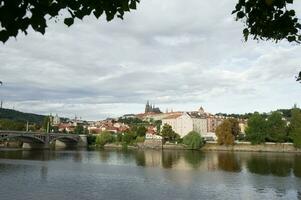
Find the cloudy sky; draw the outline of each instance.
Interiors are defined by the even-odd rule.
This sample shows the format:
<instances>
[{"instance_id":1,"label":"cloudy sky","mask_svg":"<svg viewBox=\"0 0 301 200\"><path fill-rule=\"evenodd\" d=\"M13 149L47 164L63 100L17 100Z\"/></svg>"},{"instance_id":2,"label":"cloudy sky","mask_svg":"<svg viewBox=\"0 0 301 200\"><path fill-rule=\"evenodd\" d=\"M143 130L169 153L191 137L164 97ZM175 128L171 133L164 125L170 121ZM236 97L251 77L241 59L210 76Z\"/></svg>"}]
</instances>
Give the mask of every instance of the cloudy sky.
<instances>
[{"instance_id":1,"label":"cloudy sky","mask_svg":"<svg viewBox=\"0 0 301 200\"><path fill-rule=\"evenodd\" d=\"M0 44L0 78L4 83L0 90L0 96L4 101L4 107L23 111L43 114L54 113L67 117L80 116L85 119L93 120L130 113L143 112L147 99L159 106L164 112L166 108L177 110L195 110L202 105L209 112L243 113L257 111L265 112L278 108L291 108L295 102L301 106L301 84L297 83L294 77L301 69L301 46L282 42L275 44L271 42L243 41L242 33L243 23L235 21L231 13L235 5L236 0L214 0L206 1L192 0L188 3L182 0L163 1L159 0L142 0L136 11L126 14L124 20L117 19L109 23L104 20L97 20L91 17L76 21L72 27L68 28L64 25L62 20L57 23L51 21L44 36L31 30L27 36L20 34L17 39L11 39L5 44ZM301 2L297 1L294 6L301 15Z\"/></svg>"}]
</instances>

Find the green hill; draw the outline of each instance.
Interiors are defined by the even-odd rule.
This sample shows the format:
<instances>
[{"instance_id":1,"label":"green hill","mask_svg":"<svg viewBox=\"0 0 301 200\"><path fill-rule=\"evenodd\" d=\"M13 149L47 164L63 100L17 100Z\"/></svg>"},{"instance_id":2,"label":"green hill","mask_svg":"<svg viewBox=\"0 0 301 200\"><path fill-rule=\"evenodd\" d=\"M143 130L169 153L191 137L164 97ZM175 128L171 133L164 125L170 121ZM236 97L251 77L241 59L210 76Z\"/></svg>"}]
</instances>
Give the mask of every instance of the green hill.
<instances>
[{"instance_id":1,"label":"green hill","mask_svg":"<svg viewBox=\"0 0 301 200\"><path fill-rule=\"evenodd\" d=\"M43 122L45 116L43 115L34 114L30 113L26 113L10 109L8 109L0 108L0 119L8 119L14 121L25 122L27 121L31 123L35 123L41 125Z\"/></svg>"}]
</instances>

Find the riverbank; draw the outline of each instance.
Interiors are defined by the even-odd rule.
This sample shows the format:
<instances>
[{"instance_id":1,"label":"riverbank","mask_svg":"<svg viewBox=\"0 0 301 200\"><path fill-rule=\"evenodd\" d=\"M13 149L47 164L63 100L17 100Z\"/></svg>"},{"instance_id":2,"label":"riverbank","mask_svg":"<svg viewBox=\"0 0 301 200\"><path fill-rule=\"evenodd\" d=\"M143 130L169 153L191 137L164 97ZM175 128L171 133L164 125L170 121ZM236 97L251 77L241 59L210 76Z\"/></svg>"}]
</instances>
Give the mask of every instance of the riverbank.
<instances>
[{"instance_id":1,"label":"riverbank","mask_svg":"<svg viewBox=\"0 0 301 200\"><path fill-rule=\"evenodd\" d=\"M294 153L301 153L301 149L295 148L293 144L291 143L268 143L256 145L252 145L251 143L247 142L239 142L234 145L218 145L217 143L209 142L211 143L206 143L201 149L201 151L227 151L248 152L273 152ZM180 144L165 144L161 146L163 150L188 150L184 145ZM107 144L103 147L107 149L114 148L120 149L125 148L121 145L115 144ZM143 144L139 144L136 146L129 146L126 148L131 149L148 149ZM161 150L161 147L156 149Z\"/></svg>"},{"instance_id":2,"label":"riverbank","mask_svg":"<svg viewBox=\"0 0 301 200\"><path fill-rule=\"evenodd\" d=\"M276 152L295 153L301 153L301 149L295 148L293 144L291 143L268 143L256 145L252 145L251 143L247 142L240 142L233 145L228 145L230 146L223 145L219 145L215 143L206 143L202 149L204 151L235 151L254 152Z\"/></svg>"}]
</instances>

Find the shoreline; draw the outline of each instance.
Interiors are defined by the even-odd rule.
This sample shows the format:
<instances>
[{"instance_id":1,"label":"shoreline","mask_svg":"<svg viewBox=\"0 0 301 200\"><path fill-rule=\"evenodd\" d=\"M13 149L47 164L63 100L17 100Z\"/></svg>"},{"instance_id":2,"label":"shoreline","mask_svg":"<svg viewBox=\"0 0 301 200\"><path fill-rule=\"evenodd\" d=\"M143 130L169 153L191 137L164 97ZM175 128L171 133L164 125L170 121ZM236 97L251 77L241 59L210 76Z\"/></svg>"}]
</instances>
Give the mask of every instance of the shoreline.
<instances>
[{"instance_id":1,"label":"shoreline","mask_svg":"<svg viewBox=\"0 0 301 200\"><path fill-rule=\"evenodd\" d=\"M219 145L216 143L209 142L211 143L206 143L199 151L209 152L212 151L217 151L238 152L265 152L286 153L301 153L301 149L295 148L293 144L291 143L267 143L263 144L253 145L248 142L239 142L233 145ZM187 149L184 145L180 144L166 144L162 145L162 148L148 148L143 145L139 144L136 146L128 146L128 149L139 149L144 150L148 149L159 150L189 150L191 149ZM123 149L122 145L110 144L106 144L103 149Z\"/></svg>"},{"instance_id":2,"label":"shoreline","mask_svg":"<svg viewBox=\"0 0 301 200\"><path fill-rule=\"evenodd\" d=\"M248 142L238 142L233 145L219 145L214 142L208 142L200 149L194 151L210 152L214 151L235 152L263 152L286 153L296 153L301 154L301 149L296 148L292 143L267 143L263 144L253 145ZM125 149L136 150L160 150L158 151L167 150L192 150L187 148L182 144L164 144L159 149L156 145L156 148L151 148L146 146L142 143L138 143L137 145L128 145ZM120 144L106 144L102 149L124 149L125 147ZM24 149L12 146L10 147L0 147L0 151L5 150L5 151L10 150L27 150L29 149ZM87 148L98 149L94 146L90 146Z\"/></svg>"},{"instance_id":3,"label":"shoreline","mask_svg":"<svg viewBox=\"0 0 301 200\"><path fill-rule=\"evenodd\" d=\"M292 143L269 143L253 145L248 142L242 142L227 146L225 145L219 145L215 143L208 143L203 146L201 150L204 151L222 151L241 152L266 152L285 153L301 153L301 149L296 148Z\"/></svg>"}]
</instances>

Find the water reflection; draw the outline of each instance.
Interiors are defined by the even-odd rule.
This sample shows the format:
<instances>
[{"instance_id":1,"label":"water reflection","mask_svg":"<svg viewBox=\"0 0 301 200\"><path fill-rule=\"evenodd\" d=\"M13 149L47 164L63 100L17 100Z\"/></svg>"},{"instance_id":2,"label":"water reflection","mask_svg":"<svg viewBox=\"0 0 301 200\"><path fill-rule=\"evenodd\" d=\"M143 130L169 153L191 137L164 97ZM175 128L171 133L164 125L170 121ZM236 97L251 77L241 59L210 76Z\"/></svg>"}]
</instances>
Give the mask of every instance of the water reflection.
<instances>
[{"instance_id":1,"label":"water reflection","mask_svg":"<svg viewBox=\"0 0 301 200\"><path fill-rule=\"evenodd\" d=\"M182 155L180 154L183 152L178 151L174 151L169 150L165 151L162 151L162 167L167 168L171 168L175 166L179 160Z\"/></svg>"},{"instance_id":2,"label":"water reflection","mask_svg":"<svg viewBox=\"0 0 301 200\"><path fill-rule=\"evenodd\" d=\"M184 154L184 158L186 162L190 164L192 168L197 169L201 166L201 163L205 160L205 156L204 153L203 153L196 151L185 151Z\"/></svg>"},{"instance_id":3,"label":"water reflection","mask_svg":"<svg viewBox=\"0 0 301 200\"><path fill-rule=\"evenodd\" d=\"M266 154L258 154L254 155L251 155L247 160L247 167L249 172L258 174L263 175L273 175L283 177L290 176L292 169L293 166L300 165L301 160L299 159L295 159L295 158L291 156L288 158L282 156L284 155L278 154L280 155L270 154L272 155ZM295 175L298 176L295 172L294 170Z\"/></svg>"},{"instance_id":4,"label":"water reflection","mask_svg":"<svg viewBox=\"0 0 301 200\"><path fill-rule=\"evenodd\" d=\"M164 189L170 195L175 194L172 199L197 199L201 196L208 197L207 194L223 194L225 199L251 199L258 194L263 199L296 199L301 198L301 155L295 154L216 152L185 151L167 150L162 151L152 150L104 150L90 151L84 150L32 151L9 150L0 152L0 188L7 187L5 191L13 191L12 186L23 189L18 193L9 193L8 195L20 195L20 198L9 198L13 199L33 199L31 198L21 198L31 186L42 188L47 193L50 188L59 193L69 190L73 193L79 191L84 187L87 192L83 198L78 197L81 193L74 195L71 199L86 199L94 192L107 191L108 197L123 188L125 192L143 191L150 194L149 199L162 199L166 196L152 196L160 193ZM93 196L89 199L97 199L97 195ZM173 188L177 186L177 192Z\"/></svg>"},{"instance_id":5,"label":"water reflection","mask_svg":"<svg viewBox=\"0 0 301 200\"><path fill-rule=\"evenodd\" d=\"M301 177L301 155L297 155L294 157L293 172L296 177ZM301 200L301 195L300 198Z\"/></svg>"},{"instance_id":6,"label":"water reflection","mask_svg":"<svg viewBox=\"0 0 301 200\"><path fill-rule=\"evenodd\" d=\"M236 154L231 152L229 153L228 153L223 152L218 154L218 168L224 171L231 172L240 172L241 170L241 162Z\"/></svg>"},{"instance_id":7,"label":"water reflection","mask_svg":"<svg viewBox=\"0 0 301 200\"><path fill-rule=\"evenodd\" d=\"M8 150L4 151L0 151L0 161L3 159L28 160L42 161L59 160L72 161L78 163L86 162L87 159L92 162L113 163L133 163L138 166L151 167L156 167L170 169L187 169L213 171L222 171L239 173L244 169L251 173L268 176L269 175L280 177L285 177L293 175L297 177L301 177L301 155L296 154L254 153L213 152L188 151L166 150L162 151L152 150L105 150L97 151L75 150L65 150L53 151L49 150L37 151ZM2 167L1 162L0 163L0 167Z\"/></svg>"}]
</instances>

